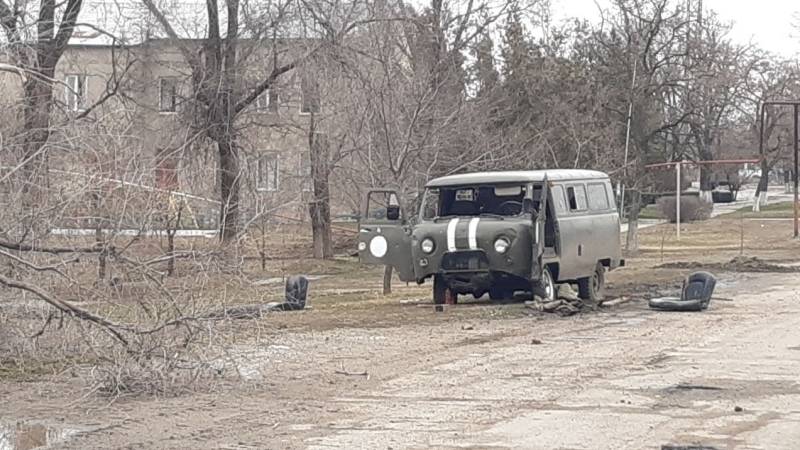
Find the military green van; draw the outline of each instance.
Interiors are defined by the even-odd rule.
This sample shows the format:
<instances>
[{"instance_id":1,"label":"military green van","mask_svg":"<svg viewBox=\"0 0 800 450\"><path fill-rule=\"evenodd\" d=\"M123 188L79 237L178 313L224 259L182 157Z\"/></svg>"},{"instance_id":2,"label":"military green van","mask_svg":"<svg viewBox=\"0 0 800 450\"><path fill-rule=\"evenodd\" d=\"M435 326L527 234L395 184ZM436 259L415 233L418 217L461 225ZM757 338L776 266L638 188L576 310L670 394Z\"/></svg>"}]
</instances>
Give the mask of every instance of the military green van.
<instances>
[{"instance_id":1,"label":"military green van","mask_svg":"<svg viewBox=\"0 0 800 450\"><path fill-rule=\"evenodd\" d=\"M359 225L359 256L363 263L392 266L401 280L422 283L428 279L433 279L433 299L435 303L456 303L459 295L471 295L478 298L488 293L492 300L511 299L518 290L533 293L548 299L556 299L556 283L577 283L581 297L592 302L602 301L606 271L623 265L620 246L620 224L609 176L597 170L558 170L484 172L454 175L434 179L427 184L418 214L408 217L401 209L398 194L390 190L373 190L368 193Z\"/></svg>"}]
</instances>

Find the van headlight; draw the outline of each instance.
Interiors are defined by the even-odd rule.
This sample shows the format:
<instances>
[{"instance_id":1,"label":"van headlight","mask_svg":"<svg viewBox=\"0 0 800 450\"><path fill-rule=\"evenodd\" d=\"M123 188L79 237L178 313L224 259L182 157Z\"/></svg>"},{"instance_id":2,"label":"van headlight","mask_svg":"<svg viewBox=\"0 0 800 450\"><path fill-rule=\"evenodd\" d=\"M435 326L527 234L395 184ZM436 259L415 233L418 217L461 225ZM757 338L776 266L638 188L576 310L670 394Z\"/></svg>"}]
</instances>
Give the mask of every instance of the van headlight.
<instances>
[{"instance_id":1,"label":"van headlight","mask_svg":"<svg viewBox=\"0 0 800 450\"><path fill-rule=\"evenodd\" d=\"M496 252L502 254L506 253L508 249L510 246L510 242L507 238L503 237L499 237L501 238L496 239L494 243L494 248Z\"/></svg>"},{"instance_id":2,"label":"van headlight","mask_svg":"<svg viewBox=\"0 0 800 450\"><path fill-rule=\"evenodd\" d=\"M429 238L426 238L421 242L420 247L423 252L427 254L431 254L435 249L435 244L433 240Z\"/></svg>"}]
</instances>

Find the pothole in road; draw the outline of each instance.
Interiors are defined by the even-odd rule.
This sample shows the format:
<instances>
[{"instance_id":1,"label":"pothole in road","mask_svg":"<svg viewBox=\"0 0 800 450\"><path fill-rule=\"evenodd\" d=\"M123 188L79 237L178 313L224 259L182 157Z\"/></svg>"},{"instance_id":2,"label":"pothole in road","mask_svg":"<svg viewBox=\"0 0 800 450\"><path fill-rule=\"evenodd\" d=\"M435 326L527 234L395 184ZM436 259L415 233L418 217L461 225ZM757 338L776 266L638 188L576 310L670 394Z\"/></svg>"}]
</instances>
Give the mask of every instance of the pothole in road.
<instances>
[{"instance_id":1,"label":"pothole in road","mask_svg":"<svg viewBox=\"0 0 800 450\"><path fill-rule=\"evenodd\" d=\"M72 438L85 431L81 429L72 427L48 425L43 423L29 422L6 422L0 421L0 450L23 450L44 449L56 444L62 443Z\"/></svg>"}]
</instances>

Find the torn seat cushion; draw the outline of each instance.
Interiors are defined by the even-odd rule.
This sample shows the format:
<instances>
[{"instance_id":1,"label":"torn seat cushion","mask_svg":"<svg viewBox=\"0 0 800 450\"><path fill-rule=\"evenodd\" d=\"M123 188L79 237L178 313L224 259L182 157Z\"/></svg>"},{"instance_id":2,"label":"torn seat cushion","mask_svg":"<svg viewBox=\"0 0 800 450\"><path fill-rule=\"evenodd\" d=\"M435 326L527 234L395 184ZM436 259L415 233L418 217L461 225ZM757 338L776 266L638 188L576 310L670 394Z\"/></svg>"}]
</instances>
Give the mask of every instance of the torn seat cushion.
<instances>
[{"instance_id":1,"label":"torn seat cushion","mask_svg":"<svg viewBox=\"0 0 800 450\"><path fill-rule=\"evenodd\" d=\"M654 298L649 301L649 306L654 309L676 311L699 311L707 309L716 283L715 277L710 273L701 271L693 273L684 280L681 297L664 297Z\"/></svg>"},{"instance_id":2,"label":"torn seat cushion","mask_svg":"<svg viewBox=\"0 0 800 450\"><path fill-rule=\"evenodd\" d=\"M649 299L649 308L668 311L700 311L704 309L702 301L698 300L689 300L687 301L683 300L679 297L660 297L656 298Z\"/></svg>"}]
</instances>

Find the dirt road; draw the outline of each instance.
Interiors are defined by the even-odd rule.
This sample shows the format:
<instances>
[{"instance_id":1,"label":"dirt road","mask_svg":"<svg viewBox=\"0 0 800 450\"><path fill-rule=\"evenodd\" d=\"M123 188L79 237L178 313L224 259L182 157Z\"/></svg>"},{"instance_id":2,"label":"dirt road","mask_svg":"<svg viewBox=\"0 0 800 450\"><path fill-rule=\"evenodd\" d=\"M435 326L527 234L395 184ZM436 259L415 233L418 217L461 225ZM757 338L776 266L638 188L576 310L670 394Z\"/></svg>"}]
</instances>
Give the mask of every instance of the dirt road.
<instances>
[{"instance_id":1,"label":"dirt road","mask_svg":"<svg viewBox=\"0 0 800 450\"><path fill-rule=\"evenodd\" d=\"M524 320L516 322L517 334L469 347L468 351L448 360L400 375L361 395L343 396L335 401L366 417L359 421L328 424L325 435L309 441L310 448L507 448L633 449L658 448L663 444L701 444L723 448L797 449L800 433L800 277L760 276L772 286L765 291L748 289L752 277L723 278L718 295L733 298L732 302L717 301L707 314L679 314L644 311L639 304L580 321L544 323ZM492 331L479 328L470 334L492 335ZM541 345L531 345L533 339L541 340Z\"/></svg>"},{"instance_id":2,"label":"dirt road","mask_svg":"<svg viewBox=\"0 0 800 450\"><path fill-rule=\"evenodd\" d=\"M315 310L277 314L253 323L242 322L227 356L239 370L193 392L177 392L157 397L134 394L112 400L88 391L81 369L46 379L0 381L0 450L27 450L49 442L52 448L271 449L658 449L663 445L699 444L719 449L797 449L800 432L800 273L721 273L710 310L700 313L651 312L642 299L566 318L527 310L522 304L492 305L487 301L464 304L440 314L432 311L428 288L397 286L392 297L379 297L380 271L365 273L346 270L352 277L332 276L313 283ZM746 252L776 262L796 264L800 243L786 240L783 224L717 221L710 225L688 227L684 240L664 246L660 228L644 232L644 254L626 268L609 274L613 295L632 295L667 288L691 270L657 268L661 261L723 263L740 251L738 229L743 226Z\"/></svg>"},{"instance_id":3,"label":"dirt road","mask_svg":"<svg viewBox=\"0 0 800 450\"><path fill-rule=\"evenodd\" d=\"M643 302L633 302L606 310L565 319L539 315L508 320L492 320L481 314L465 317L441 314L432 323L402 327L333 329L322 332L293 332L271 337L269 346L241 346L242 374L255 381L249 390L219 388L217 393L168 398L121 401L110 407L98 402L88 412L71 410L59 400L56 386L31 392L5 390L1 395L20 408L16 415L71 424L75 436L55 446L70 448L306 448L421 449L425 448L536 449L660 448L664 444L701 444L718 448L796 449L800 434L800 277L783 274L728 274L721 277L716 295L733 301L716 300L706 313L661 313L648 310ZM419 308L419 314L436 315L430 309ZM492 306L463 306L488 311Z\"/></svg>"}]
</instances>

